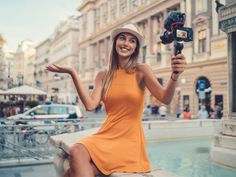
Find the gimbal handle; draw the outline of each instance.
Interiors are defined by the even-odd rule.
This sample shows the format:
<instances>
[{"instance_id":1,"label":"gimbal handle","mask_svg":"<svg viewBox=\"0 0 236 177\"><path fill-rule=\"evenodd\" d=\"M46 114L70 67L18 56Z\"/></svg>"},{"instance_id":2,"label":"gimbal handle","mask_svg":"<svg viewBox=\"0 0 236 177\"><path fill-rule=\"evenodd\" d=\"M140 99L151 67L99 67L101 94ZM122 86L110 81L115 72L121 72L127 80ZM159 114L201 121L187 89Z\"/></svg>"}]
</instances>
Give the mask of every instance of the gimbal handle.
<instances>
[{"instance_id":1,"label":"gimbal handle","mask_svg":"<svg viewBox=\"0 0 236 177\"><path fill-rule=\"evenodd\" d=\"M180 42L179 42L176 40L174 40L174 55L180 54L181 53L183 48L184 48L184 44Z\"/></svg>"},{"instance_id":2,"label":"gimbal handle","mask_svg":"<svg viewBox=\"0 0 236 177\"><path fill-rule=\"evenodd\" d=\"M180 54L181 53L184 46L184 44L180 42L179 42L176 40L174 40L174 55ZM173 72L176 74L178 74L178 72L176 71Z\"/></svg>"}]
</instances>

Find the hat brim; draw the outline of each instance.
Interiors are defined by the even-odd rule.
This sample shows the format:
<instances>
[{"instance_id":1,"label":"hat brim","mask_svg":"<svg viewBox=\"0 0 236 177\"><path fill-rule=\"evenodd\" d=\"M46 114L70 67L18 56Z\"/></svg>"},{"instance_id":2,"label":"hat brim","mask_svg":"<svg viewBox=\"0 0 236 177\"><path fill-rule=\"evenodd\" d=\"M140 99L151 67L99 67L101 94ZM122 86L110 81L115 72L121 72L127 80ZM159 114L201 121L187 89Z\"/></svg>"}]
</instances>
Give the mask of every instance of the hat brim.
<instances>
[{"instance_id":1,"label":"hat brim","mask_svg":"<svg viewBox=\"0 0 236 177\"><path fill-rule=\"evenodd\" d=\"M111 32L111 36L113 40L114 40L117 35L121 33L129 33L135 36L135 38L136 36L139 42L140 46L143 44L143 36L136 32L136 31L126 28L118 28L116 29Z\"/></svg>"}]
</instances>

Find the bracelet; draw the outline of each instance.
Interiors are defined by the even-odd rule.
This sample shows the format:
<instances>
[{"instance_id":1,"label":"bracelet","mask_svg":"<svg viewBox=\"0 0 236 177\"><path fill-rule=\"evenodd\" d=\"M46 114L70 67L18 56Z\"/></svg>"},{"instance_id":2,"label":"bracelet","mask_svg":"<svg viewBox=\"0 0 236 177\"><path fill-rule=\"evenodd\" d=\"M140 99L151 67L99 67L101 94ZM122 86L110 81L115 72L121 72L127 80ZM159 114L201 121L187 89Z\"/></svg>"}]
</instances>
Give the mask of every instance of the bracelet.
<instances>
[{"instance_id":1,"label":"bracelet","mask_svg":"<svg viewBox=\"0 0 236 177\"><path fill-rule=\"evenodd\" d=\"M174 75L172 73L171 76L171 80L175 82L179 80L178 79L174 79L172 76Z\"/></svg>"}]
</instances>

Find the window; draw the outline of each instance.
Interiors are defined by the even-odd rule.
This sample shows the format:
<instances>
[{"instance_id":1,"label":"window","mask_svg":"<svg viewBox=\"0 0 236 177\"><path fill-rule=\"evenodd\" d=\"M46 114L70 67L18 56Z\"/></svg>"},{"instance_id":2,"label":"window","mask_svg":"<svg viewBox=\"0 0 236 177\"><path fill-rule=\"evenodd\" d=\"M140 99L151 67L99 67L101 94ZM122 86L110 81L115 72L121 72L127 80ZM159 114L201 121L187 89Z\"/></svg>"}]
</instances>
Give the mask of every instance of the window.
<instances>
[{"instance_id":1,"label":"window","mask_svg":"<svg viewBox=\"0 0 236 177\"><path fill-rule=\"evenodd\" d=\"M146 63L146 55L147 47L145 46L143 47L142 48L142 62L145 63Z\"/></svg>"},{"instance_id":2,"label":"window","mask_svg":"<svg viewBox=\"0 0 236 177\"><path fill-rule=\"evenodd\" d=\"M215 95L215 105L217 105L221 107L222 110L223 108L223 95Z\"/></svg>"},{"instance_id":3,"label":"window","mask_svg":"<svg viewBox=\"0 0 236 177\"><path fill-rule=\"evenodd\" d=\"M68 113L71 114L76 113L76 109L73 107L68 107Z\"/></svg>"},{"instance_id":4,"label":"window","mask_svg":"<svg viewBox=\"0 0 236 177\"><path fill-rule=\"evenodd\" d=\"M57 106L56 107L52 107L48 108L50 109L49 113L50 111L50 115L55 115L56 114L57 115L68 114L68 108L63 106L64 107Z\"/></svg>"},{"instance_id":5,"label":"window","mask_svg":"<svg viewBox=\"0 0 236 177\"><path fill-rule=\"evenodd\" d=\"M189 104L189 95L183 95L183 105L184 107L189 106L190 102Z\"/></svg>"},{"instance_id":6,"label":"window","mask_svg":"<svg viewBox=\"0 0 236 177\"><path fill-rule=\"evenodd\" d=\"M201 12L206 12L207 8L207 0L197 0L195 1L196 5L196 14L203 13Z\"/></svg>"},{"instance_id":7,"label":"window","mask_svg":"<svg viewBox=\"0 0 236 177\"><path fill-rule=\"evenodd\" d=\"M156 55L156 60L157 62L161 62L161 42L157 42L154 46L154 51Z\"/></svg>"},{"instance_id":8,"label":"window","mask_svg":"<svg viewBox=\"0 0 236 177\"><path fill-rule=\"evenodd\" d=\"M46 107L42 107L38 108L28 114L32 115L30 114L37 115L48 115L48 108Z\"/></svg>"},{"instance_id":9,"label":"window","mask_svg":"<svg viewBox=\"0 0 236 177\"><path fill-rule=\"evenodd\" d=\"M148 1L149 0L141 0L141 5L146 5Z\"/></svg>"},{"instance_id":10,"label":"window","mask_svg":"<svg viewBox=\"0 0 236 177\"><path fill-rule=\"evenodd\" d=\"M111 0L111 19L114 20L116 19L116 13L117 1L115 0Z\"/></svg>"},{"instance_id":11,"label":"window","mask_svg":"<svg viewBox=\"0 0 236 177\"><path fill-rule=\"evenodd\" d=\"M90 91L94 89L94 86L93 85L89 85L88 87L88 91L89 89Z\"/></svg>"},{"instance_id":12,"label":"window","mask_svg":"<svg viewBox=\"0 0 236 177\"><path fill-rule=\"evenodd\" d=\"M198 32L198 53L202 53L206 52L206 30L202 30Z\"/></svg>"},{"instance_id":13,"label":"window","mask_svg":"<svg viewBox=\"0 0 236 177\"><path fill-rule=\"evenodd\" d=\"M82 34L84 35L81 35L85 37L86 36L87 26L87 14L83 14L82 19L83 19L82 22Z\"/></svg>"},{"instance_id":14,"label":"window","mask_svg":"<svg viewBox=\"0 0 236 177\"><path fill-rule=\"evenodd\" d=\"M157 23L157 28L155 32L157 33L155 34L158 34L162 33L163 23L163 14L161 14L156 17Z\"/></svg>"},{"instance_id":15,"label":"window","mask_svg":"<svg viewBox=\"0 0 236 177\"><path fill-rule=\"evenodd\" d=\"M158 82L163 86L163 78L157 78Z\"/></svg>"},{"instance_id":16,"label":"window","mask_svg":"<svg viewBox=\"0 0 236 177\"><path fill-rule=\"evenodd\" d=\"M86 65L86 48L83 48L81 51L81 58L82 56L81 61L82 59L81 64L81 68L84 69L85 69Z\"/></svg>"},{"instance_id":17,"label":"window","mask_svg":"<svg viewBox=\"0 0 236 177\"><path fill-rule=\"evenodd\" d=\"M104 3L103 6L103 11L102 9L103 13L103 21L106 25L108 18L107 19L108 16L108 7L107 3Z\"/></svg>"},{"instance_id":18,"label":"window","mask_svg":"<svg viewBox=\"0 0 236 177\"><path fill-rule=\"evenodd\" d=\"M95 15L96 19L95 17L96 20L95 25L95 29L100 27L100 8L97 8L95 11Z\"/></svg>"},{"instance_id":19,"label":"window","mask_svg":"<svg viewBox=\"0 0 236 177\"><path fill-rule=\"evenodd\" d=\"M143 34L144 38L144 45L147 44L148 40L147 42L148 38L149 29L148 26L148 21L146 20L139 22L138 27L142 34Z\"/></svg>"},{"instance_id":20,"label":"window","mask_svg":"<svg viewBox=\"0 0 236 177\"><path fill-rule=\"evenodd\" d=\"M127 5L126 4L126 0L120 0L120 11L121 13L119 14L123 14L126 13Z\"/></svg>"},{"instance_id":21,"label":"window","mask_svg":"<svg viewBox=\"0 0 236 177\"><path fill-rule=\"evenodd\" d=\"M100 50L99 53L100 57L99 55L100 68L101 67L105 66L105 56L106 58L105 49L105 45L104 40L103 40L99 42L99 47L100 45L99 50Z\"/></svg>"},{"instance_id":22,"label":"window","mask_svg":"<svg viewBox=\"0 0 236 177\"><path fill-rule=\"evenodd\" d=\"M133 10L138 7L138 0L130 0L130 10Z\"/></svg>"}]
</instances>

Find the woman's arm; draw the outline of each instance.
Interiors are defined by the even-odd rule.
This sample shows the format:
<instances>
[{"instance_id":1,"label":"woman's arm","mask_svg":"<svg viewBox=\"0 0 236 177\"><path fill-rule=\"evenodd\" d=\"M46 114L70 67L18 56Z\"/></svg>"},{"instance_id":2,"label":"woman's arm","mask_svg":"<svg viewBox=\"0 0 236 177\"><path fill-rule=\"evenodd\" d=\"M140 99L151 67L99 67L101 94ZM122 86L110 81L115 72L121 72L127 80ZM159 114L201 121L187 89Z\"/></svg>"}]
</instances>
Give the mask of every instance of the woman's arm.
<instances>
[{"instance_id":1,"label":"woman's arm","mask_svg":"<svg viewBox=\"0 0 236 177\"><path fill-rule=\"evenodd\" d=\"M184 71L186 64L185 57L181 54L176 55L178 56L173 56L171 60L172 73L168 82L165 88L162 86L160 84L157 80L155 75L150 67L146 65L142 65L141 68L143 75L143 79L146 86L149 90L153 96L154 96L160 101L165 104L169 104L171 101L173 97L177 83L178 78L180 74Z\"/></svg>"},{"instance_id":2,"label":"woman's arm","mask_svg":"<svg viewBox=\"0 0 236 177\"><path fill-rule=\"evenodd\" d=\"M85 89L79 78L75 69L67 67L62 67L55 65L50 65L45 68L48 70L48 71L61 73L67 73L71 75L73 82L76 88L78 94L87 111L91 111L95 109L101 101L102 89L103 83L102 85L104 74L105 76L105 72L99 72L96 77L95 80L95 85L93 90L91 94Z\"/></svg>"}]
</instances>

